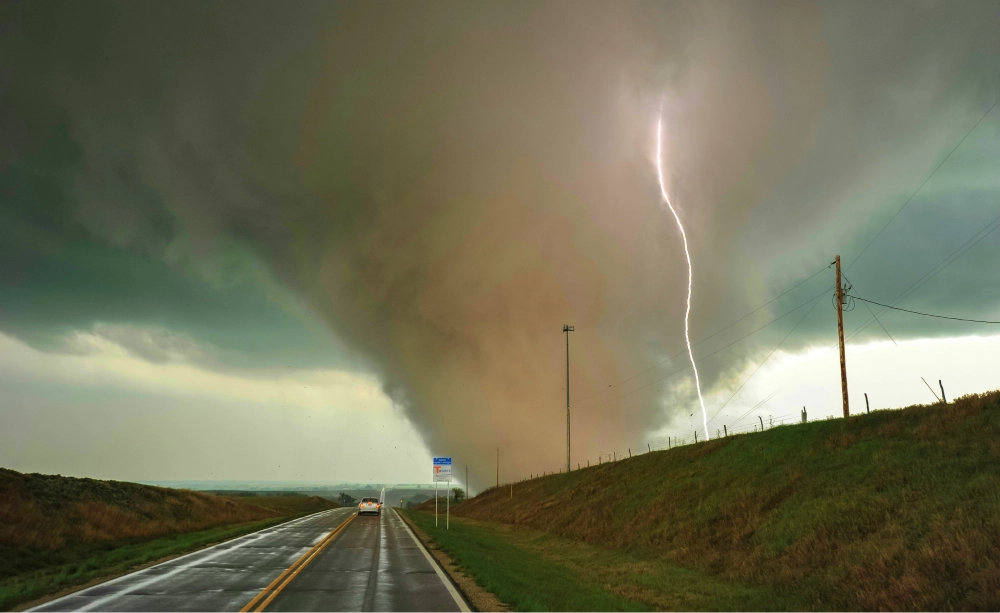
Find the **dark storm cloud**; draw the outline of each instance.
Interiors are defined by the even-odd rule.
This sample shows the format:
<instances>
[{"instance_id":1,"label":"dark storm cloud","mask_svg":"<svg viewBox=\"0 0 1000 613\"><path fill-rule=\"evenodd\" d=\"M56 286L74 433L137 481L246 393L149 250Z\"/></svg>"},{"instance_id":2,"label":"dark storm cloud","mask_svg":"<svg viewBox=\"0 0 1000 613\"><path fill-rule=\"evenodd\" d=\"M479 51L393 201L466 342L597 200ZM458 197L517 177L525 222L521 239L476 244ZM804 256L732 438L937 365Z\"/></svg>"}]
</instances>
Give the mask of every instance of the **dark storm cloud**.
<instances>
[{"instance_id":1,"label":"dark storm cloud","mask_svg":"<svg viewBox=\"0 0 1000 613\"><path fill-rule=\"evenodd\" d=\"M214 358L203 350L196 352L199 363L262 365L253 355L266 354L265 365L309 365L338 363L326 342L264 296L261 288L239 271L229 270L216 284L184 274L183 263L166 264L168 244L178 236L174 219L151 190L137 181L134 158L106 169L85 163L79 146L70 139L63 124L56 124L37 149L0 171L0 190L5 204L0 211L0 326L38 347L56 349L64 345L63 336L76 330L90 330L96 322L123 322L163 327L191 334L217 349ZM119 331L114 337L142 357L160 359L149 343L127 343Z\"/></svg>"},{"instance_id":2,"label":"dark storm cloud","mask_svg":"<svg viewBox=\"0 0 1000 613\"><path fill-rule=\"evenodd\" d=\"M79 5L27 4L5 9L5 89L2 125L13 135L2 148L5 211L15 235L43 237L11 242L3 275L48 305L31 314L37 326L87 327L88 322L152 323L261 356L295 337L270 328L230 292L165 290L173 284L219 287L219 241L236 244L325 319L336 335L366 358L436 452L450 452L483 466L498 445L518 470L557 466L562 450L562 323L574 323L575 447L588 455L640 442L643 432L678 414L692 398L682 390L661 398L662 386L599 407L587 398L649 367L682 348L684 268L676 229L659 208L652 149L655 115L665 112L669 184L688 224L696 270L694 336L707 335L828 263L835 252L856 253L997 95L996 5L620 4L575 2L560 4L299 4ZM983 222L1000 187L985 179L975 188L930 189L907 209L850 276L865 293L889 290ZM128 287L103 282L113 265L83 266L69 247L83 241L122 259L142 257L163 273L144 275L150 295L186 296L153 319ZM725 382L746 360L760 359L795 323L792 317L705 363L705 384ZM81 310L55 308L71 284L28 263L65 254L80 281ZM984 308L975 275L956 277L949 307L971 314ZM823 302L789 341L789 349L827 341ZM820 291L833 278L818 278L769 310L775 314ZM700 352L725 345L754 326L754 319L699 347ZM939 326L900 323L903 337L939 333ZM124 341L154 360L159 340ZM948 221L918 215L937 206Z\"/></svg>"},{"instance_id":3,"label":"dark storm cloud","mask_svg":"<svg viewBox=\"0 0 1000 613\"><path fill-rule=\"evenodd\" d=\"M149 179L150 164L139 155L165 119L160 112L170 92L170 78L185 63L175 55L212 10L193 3L183 12L147 7L143 19L131 19L117 5L99 4L88 7L7 4L5 9L4 57L18 59L2 68L4 96L0 108L5 137L0 147L0 257L0 326L36 346L48 349L69 348L64 337L75 330L96 331L142 357L156 361L179 355L216 368L348 365L348 356L326 331L314 329L308 309L274 299L263 264L247 257L229 241L215 240L192 246L192 231L182 231L175 201L169 208ZM142 332L105 324L134 324L152 328ZM211 185L202 185L201 203L212 199ZM188 173L195 181L207 171L195 168ZM164 351L157 344L177 349L184 344L184 352ZM174 331L157 335L156 329Z\"/></svg>"}]
</instances>

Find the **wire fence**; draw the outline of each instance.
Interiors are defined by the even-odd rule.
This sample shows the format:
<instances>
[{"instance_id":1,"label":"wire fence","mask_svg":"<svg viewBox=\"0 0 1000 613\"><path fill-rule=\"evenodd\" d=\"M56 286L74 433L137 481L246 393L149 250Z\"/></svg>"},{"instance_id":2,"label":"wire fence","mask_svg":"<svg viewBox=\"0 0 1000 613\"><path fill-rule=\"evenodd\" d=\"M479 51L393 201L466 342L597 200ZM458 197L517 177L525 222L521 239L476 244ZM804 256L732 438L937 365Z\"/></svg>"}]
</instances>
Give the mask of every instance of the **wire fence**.
<instances>
[{"instance_id":1,"label":"wire fence","mask_svg":"<svg viewBox=\"0 0 1000 613\"><path fill-rule=\"evenodd\" d=\"M705 443L702 429L689 436L671 436L667 438L667 444L653 447L651 443L646 443L636 447L625 447L624 451L618 449L599 454L596 459L578 462L573 471L594 468L644 454ZM829 415L819 418L803 420L802 413L771 416L756 415L756 423L732 428L725 424L712 433L712 440L734 436L755 434L779 427L790 427L807 423L833 420L842 418L835 415ZM555 470L532 473L522 478L512 481L505 481L480 491L475 496L486 494L499 489L510 488L511 497L514 493L513 486L520 483L543 477L566 472L564 466ZM865 412L902 410L902 407L873 409Z\"/></svg>"}]
</instances>

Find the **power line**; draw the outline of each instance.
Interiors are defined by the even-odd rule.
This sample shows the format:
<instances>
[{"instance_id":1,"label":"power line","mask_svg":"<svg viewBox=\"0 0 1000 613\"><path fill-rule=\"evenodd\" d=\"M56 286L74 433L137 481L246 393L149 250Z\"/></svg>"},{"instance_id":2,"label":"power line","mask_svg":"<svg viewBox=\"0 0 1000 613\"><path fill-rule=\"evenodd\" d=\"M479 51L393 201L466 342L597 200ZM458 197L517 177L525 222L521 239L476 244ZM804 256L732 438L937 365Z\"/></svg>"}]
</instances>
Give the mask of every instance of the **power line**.
<instances>
[{"instance_id":1,"label":"power line","mask_svg":"<svg viewBox=\"0 0 1000 613\"><path fill-rule=\"evenodd\" d=\"M862 298L858 296L852 296L856 299L864 302L873 304L884 307L888 309L896 310L919 315L944 319L976 323L995 324L1000 324L1000 321L996 321L978 320L946 316L915 311L896 307L880 303Z\"/></svg>"},{"instance_id":2,"label":"power line","mask_svg":"<svg viewBox=\"0 0 1000 613\"><path fill-rule=\"evenodd\" d=\"M979 230L964 243L925 273L890 302L894 304L898 304L910 296L931 279L940 273L1000 227L1000 215ZM875 318L870 318L854 331L847 340L851 340L866 329ZM883 313L888 310L884 308Z\"/></svg>"},{"instance_id":3,"label":"power line","mask_svg":"<svg viewBox=\"0 0 1000 613\"><path fill-rule=\"evenodd\" d=\"M785 336L772 350L768 355L755 369L750 375L719 409L713 416L711 420L714 420L735 396L769 359L776 351L798 327L820 302L821 301L817 301ZM819 298L828 291L825 289L823 293L818 295L814 300ZM754 410L752 407L750 411Z\"/></svg>"},{"instance_id":4,"label":"power line","mask_svg":"<svg viewBox=\"0 0 1000 613\"><path fill-rule=\"evenodd\" d=\"M707 337L699 340L696 344L700 344L735 325L740 322L769 305L778 299L819 275L826 271L828 267L824 267L799 283L771 299L766 303L758 307L732 323L720 329Z\"/></svg>"},{"instance_id":5,"label":"power line","mask_svg":"<svg viewBox=\"0 0 1000 613\"><path fill-rule=\"evenodd\" d=\"M985 226L953 252L924 275L926 279L922 277L903 293L907 294L900 299L892 301L897 303L907 298L929 280L944 270L971 249L997 229L1000 225L996 225L1000 220L1000 215ZM990 226L995 226L991 229L987 230ZM934 271L939 265L940 269Z\"/></svg>"},{"instance_id":6,"label":"power line","mask_svg":"<svg viewBox=\"0 0 1000 613\"><path fill-rule=\"evenodd\" d=\"M730 424L734 428L751 413L759 408L774 398L787 384L783 384L776 389L770 394L755 405Z\"/></svg>"},{"instance_id":7,"label":"power line","mask_svg":"<svg viewBox=\"0 0 1000 613\"><path fill-rule=\"evenodd\" d=\"M984 226L966 241L899 294L892 302L897 304L908 297L929 280L944 270L981 241L1000 227L1000 215ZM898 347L894 339L871 309L867 306L867 302L886 307L882 312L883 314L890 309L900 310L912 313L978 323L1000 323L947 317L906 310L853 296L854 298L863 301L873 316L848 336L845 342L854 338L870 325L873 321L877 321L893 343ZM742 415L734 424L742 420L751 412L774 397L774 395L785 386L784 385ZM837 347L836 343L827 350L832 350Z\"/></svg>"},{"instance_id":8,"label":"power line","mask_svg":"<svg viewBox=\"0 0 1000 613\"><path fill-rule=\"evenodd\" d=\"M990 112L991 112L998 102L996 100L976 123L963 137L959 142L938 165L924 180L920 185L872 239L846 269L848 270L859 261L861 257L900 213L912 200L915 196L952 155Z\"/></svg>"},{"instance_id":9,"label":"power line","mask_svg":"<svg viewBox=\"0 0 1000 613\"><path fill-rule=\"evenodd\" d=\"M862 300L862 302L873 318L879 325L893 343L897 350L902 350L898 344L878 317L870 307L867 301ZM848 282L852 288L856 286L848 280ZM867 393L866 395L866 406L867 404ZM887 310L883 310L883 315Z\"/></svg>"},{"instance_id":10,"label":"power line","mask_svg":"<svg viewBox=\"0 0 1000 613\"><path fill-rule=\"evenodd\" d=\"M739 323L802 285L806 283L825 271L827 267L825 267L756 308L745 315L706 337L700 339L692 346L697 346L702 344L719 334ZM685 354L687 352L683 351L677 353L658 363L626 379L617 382L608 386L609 388L613 386L619 386L630 381L667 363L677 357ZM580 400L585 401L604 393L608 389L606 388Z\"/></svg>"},{"instance_id":11,"label":"power line","mask_svg":"<svg viewBox=\"0 0 1000 613\"><path fill-rule=\"evenodd\" d=\"M898 347L898 344L882 323L878 318L870 307L867 302L863 301L866 308L870 313L875 320L883 330L896 347ZM844 275L844 277L853 288L854 284Z\"/></svg>"},{"instance_id":12,"label":"power line","mask_svg":"<svg viewBox=\"0 0 1000 613\"><path fill-rule=\"evenodd\" d=\"M995 226L977 239L976 237L998 221L1000 217L997 217L969 239L947 257L926 273L898 296L891 302L898 303L905 299L932 278L941 272L970 249L1000 226ZM961 145L996 105L996 100L991 106L959 142L927 177L857 256L846 269L850 269L860 258L915 196ZM869 326L872 321L877 322L892 342L898 347L895 340L868 305L869 303L884 307L883 314L890 309L898 310L915 314L953 320L977 323L1000 324L1000 322L957 318L918 312L879 303L855 296L850 296L864 302L872 317L852 333L847 340L852 339ZM713 416L712 421L719 414L771 356L788 336L786 336L733 394ZM739 422L751 412L774 397L783 386L781 386L741 416L734 424ZM966 245L970 246L957 256L952 259L950 258L963 249ZM940 269L933 273L941 264L945 264ZM844 279L851 283L845 274ZM798 322L800 323L809 313ZM977 240L970 245L973 239Z\"/></svg>"},{"instance_id":13,"label":"power line","mask_svg":"<svg viewBox=\"0 0 1000 613\"><path fill-rule=\"evenodd\" d=\"M762 406L771 400L783 389L784 385L778 388L751 408L750 410L751 412Z\"/></svg>"},{"instance_id":14,"label":"power line","mask_svg":"<svg viewBox=\"0 0 1000 613\"><path fill-rule=\"evenodd\" d=\"M1000 216L998 216L940 262L929 270L891 301L895 305L904 300L914 293L927 282L935 276L940 273L974 247L978 243L1000 227L1000 225L993 225L1000 221ZM868 327L874 319L870 318L851 334L850 338L854 338ZM995 226L991 229L987 230L990 226ZM888 311L884 308L883 313Z\"/></svg>"},{"instance_id":15,"label":"power line","mask_svg":"<svg viewBox=\"0 0 1000 613\"><path fill-rule=\"evenodd\" d=\"M776 322L791 313L811 302L828 290L824 290L821 294L812 298L763 325L728 344L710 353L698 358L698 361L704 360L717 354ZM595 408L632 394L656 383L686 370L689 366L688 365L674 371L647 384L619 396L584 408ZM672 357L676 357L682 353L678 353Z\"/></svg>"},{"instance_id":16,"label":"power line","mask_svg":"<svg viewBox=\"0 0 1000 613\"><path fill-rule=\"evenodd\" d=\"M829 290L825 288L822 292L765 324L730 343L704 356L698 357L699 362L719 353L776 322L782 318L799 309L820 297ZM623 398L688 369L691 366L685 366L666 375L614 398L585 407L585 409L593 409Z\"/></svg>"}]
</instances>

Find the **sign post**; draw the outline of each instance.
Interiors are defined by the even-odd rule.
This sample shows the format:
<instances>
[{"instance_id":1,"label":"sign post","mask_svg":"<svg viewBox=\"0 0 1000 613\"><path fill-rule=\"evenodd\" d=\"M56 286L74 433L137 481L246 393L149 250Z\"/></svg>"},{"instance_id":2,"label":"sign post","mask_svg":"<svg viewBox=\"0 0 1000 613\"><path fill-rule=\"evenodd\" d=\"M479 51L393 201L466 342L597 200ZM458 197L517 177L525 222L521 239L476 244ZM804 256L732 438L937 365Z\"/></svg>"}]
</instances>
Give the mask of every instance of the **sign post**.
<instances>
[{"instance_id":1,"label":"sign post","mask_svg":"<svg viewBox=\"0 0 1000 613\"><path fill-rule=\"evenodd\" d=\"M452 473L452 457L436 457L432 459L434 464L435 500L435 526L437 526L437 510L438 506L437 499L437 486L438 482L446 482L446 496L449 496L449 492ZM449 529L450 517L450 496L446 501L446 529Z\"/></svg>"}]
</instances>

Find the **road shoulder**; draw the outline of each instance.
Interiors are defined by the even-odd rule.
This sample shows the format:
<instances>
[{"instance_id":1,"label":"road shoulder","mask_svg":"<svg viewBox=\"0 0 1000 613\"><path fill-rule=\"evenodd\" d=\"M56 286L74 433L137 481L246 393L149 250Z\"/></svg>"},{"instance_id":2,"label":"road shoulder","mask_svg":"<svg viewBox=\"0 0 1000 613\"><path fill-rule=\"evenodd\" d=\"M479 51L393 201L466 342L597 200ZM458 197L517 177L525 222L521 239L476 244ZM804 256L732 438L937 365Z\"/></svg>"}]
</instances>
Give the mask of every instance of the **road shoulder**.
<instances>
[{"instance_id":1,"label":"road shoulder","mask_svg":"<svg viewBox=\"0 0 1000 613\"><path fill-rule=\"evenodd\" d=\"M479 586L473 578L461 571L449 555L438 548L432 539L407 516L405 512L397 512L397 514L411 530L426 550L431 554L451 580L453 584L472 609L476 611L510 611L509 607L500 601L495 595Z\"/></svg>"}]
</instances>

